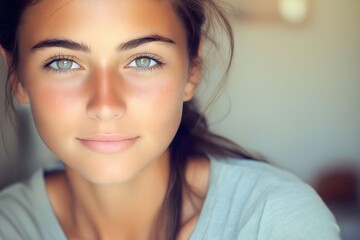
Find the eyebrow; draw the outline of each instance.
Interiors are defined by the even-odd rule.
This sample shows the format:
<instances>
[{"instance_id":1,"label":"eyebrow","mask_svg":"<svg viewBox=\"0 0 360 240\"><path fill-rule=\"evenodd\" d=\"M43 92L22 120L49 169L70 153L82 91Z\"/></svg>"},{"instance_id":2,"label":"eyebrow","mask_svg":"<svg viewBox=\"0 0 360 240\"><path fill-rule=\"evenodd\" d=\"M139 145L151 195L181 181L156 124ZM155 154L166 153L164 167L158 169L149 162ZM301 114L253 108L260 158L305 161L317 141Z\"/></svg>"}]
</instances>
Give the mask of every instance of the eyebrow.
<instances>
[{"instance_id":1,"label":"eyebrow","mask_svg":"<svg viewBox=\"0 0 360 240\"><path fill-rule=\"evenodd\" d=\"M83 43L79 43L68 39L61 39L55 38L53 39L46 39L41 41L34 45L31 49L33 51L42 49L47 48L55 47L64 48L72 50L85 52L87 53L91 51L90 47ZM144 44L152 42L159 42L169 44L176 44L175 41L169 38L158 35L150 35L148 36L142 37L130 40L126 42L122 43L117 47L117 51L120 51L132 49Z\"/></svg>"},{"instance_id":2,"label":"eyebrow","mask_svg":"<svg viewBox=\"0 0 360 240\"><path fill-rule=\"evenodd\" d=\"M90 47L83 43L78 43L68 39L59 39L56 38L52 39L47 39L43 40L36 44L31 48L32 51L45 48L57 47L64 48L77 51L90 52Z\"/></svg>"},{"instance_id":3,"label":"eyebrow","mask_svg":"<svg viewBox=\"0 0 360 240\"><path fill-rule=\"evenodd\" d=\"M130 49L135 48L141 45L152 42L158 42L170 44L176 44L175 41L169 38L158 35L150 35L148 36L147 36L131 40L121 44L118 48L118 50L126 50Z\"/></svg>"}]
</instances>

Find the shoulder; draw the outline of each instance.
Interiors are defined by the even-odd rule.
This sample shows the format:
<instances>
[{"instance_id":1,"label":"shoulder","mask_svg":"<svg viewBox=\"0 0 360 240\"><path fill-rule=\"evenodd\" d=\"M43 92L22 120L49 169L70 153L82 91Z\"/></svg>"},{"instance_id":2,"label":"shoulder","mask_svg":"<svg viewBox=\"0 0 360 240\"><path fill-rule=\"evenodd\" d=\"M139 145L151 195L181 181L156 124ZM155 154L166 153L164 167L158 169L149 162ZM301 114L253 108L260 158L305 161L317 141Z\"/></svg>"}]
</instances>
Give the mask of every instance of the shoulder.
<instances>
[{"instance_id":1,"label":"shoulder","mask_svg":"<svg viewBox=\"0 0 360 240\"><path fill-rule=\"evenodd\" d=\"M30 239L47 239L52 236L47 234L55 229L51 224L54 223L51 206L48 200L44 184L43 171L41 170L35 173L31 178L26 181L14 184L6 188L0 192L0 239ZM59 233L56 230L55 233Z\"/></svg>"},{"instance_id":2,"label":"shoulder","mask_svg":"<svg viewBox=\"0 0 360 240\"><path fill-rule=\"evenodd\" d=\"M35 183L36 183L38 179L37 173L28 181L24 182L20 182L12 185L4 189L0 194L0 220L1 224L0 231L0 236L9 238L14 239L21 239L26 237L26 229L32 226L32 215L34 208L35 200L38 190Z\"/></svg>"},{"instance_id":3,"label":"shoulder","mask_svg":"<svg viewBox=\"0 0 360 240\"><path fill-rule=\"evenodd\" d=\"M223 193L234 191L242 196L249 195L260 197L266 196L268 200L274 198L279 198L284 197L289 198L293 194L301 194L304 196L311 195L312 197L317 196L311 187L303 182L297 177L295 175L266 163L252 160L234 159L211 159L210 183L215 183L217 188L221 188Z\"/></svg>"},{"instance_id":4,"label":"shoulder","mask_svg":"<svg viewBox=\"0 0 360 240\"><path fill-rule=\"evenodd\" d=\"M258 178L266 177L267 180L276 181L285 179L291 181L300 181L298 177L286 171L279 168L273 166L267 163L255 160L243 159L226 158L222 159L216 158L210 158L211 160L212 173L216 174L230 174L245 176L249 177L252 176Z\"/></svg>"},{"instance_id":5,"label":"shoulder","mask_svg":"<svg viewBox=\"0 0 360 240\"><path fill-rule=\"evenodd\" d=\"M313 189L294 175L265 163L254 161L234 159L211 159L211 167L209 188L203 209L202 215L211 214L212 221L207 223L218 229L222 227L223 237L236 233L237 238L252 236L257 239L339 239L339 230L333 216ZM230 235L233 239L236 236Z\"/></svg>"},{"instance_id":6,"label":"shoulder","mask_svg":"<svg viewBox=\"0 0 360 240\"><path fill-rule=\"evenodd\" d=\"M219 185L226 184L228 188L232 188L243 195L244 193L261 194L261 196L265 196L273 198L291 197L293 194L298 195L300 194L305 197L308 196L318 199L318 197L314 190L307 184L291 173L266 163L252 160L234 159L225 159L221 160L217 159L211 159L211 174L210 181L214 181ZM280 193L286 193L285 196Z\"/></svg>"}]
</instances>

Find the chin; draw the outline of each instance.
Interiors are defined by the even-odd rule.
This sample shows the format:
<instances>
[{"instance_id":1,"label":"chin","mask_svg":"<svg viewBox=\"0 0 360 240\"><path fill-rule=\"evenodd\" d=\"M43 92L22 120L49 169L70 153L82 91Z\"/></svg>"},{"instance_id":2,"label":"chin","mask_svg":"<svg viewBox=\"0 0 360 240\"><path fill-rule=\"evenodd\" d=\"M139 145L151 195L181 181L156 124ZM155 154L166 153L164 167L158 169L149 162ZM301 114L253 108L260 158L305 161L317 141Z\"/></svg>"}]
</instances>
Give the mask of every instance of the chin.
<instances>
[{"instance_id":1,"label":"chin","mask_svg":"<svg viewBox=\"0 0 360 240\"><path fill-rule=\"evenodd\" d=\"M133 180L144 172L144 170L148 168L151 164L151 162L145 163L140 165L134 166L128 166L130 165L124 166L122 163L120 167L118 164L113 165L113 164L98 166L93 166L92 169L86 169L90 171L83 172L85 171L80 172L81 176L88 181L95 184L117 184L126 183Z\"/></svg>"}]
</instances>

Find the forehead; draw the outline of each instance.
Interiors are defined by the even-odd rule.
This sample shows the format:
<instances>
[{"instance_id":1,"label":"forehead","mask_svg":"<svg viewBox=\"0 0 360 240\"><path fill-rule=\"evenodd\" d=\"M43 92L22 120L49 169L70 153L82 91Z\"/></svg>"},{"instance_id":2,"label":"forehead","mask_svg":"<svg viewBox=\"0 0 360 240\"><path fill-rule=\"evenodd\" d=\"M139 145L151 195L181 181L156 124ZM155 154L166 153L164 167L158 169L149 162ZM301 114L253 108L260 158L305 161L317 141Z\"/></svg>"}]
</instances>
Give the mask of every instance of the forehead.
<instances>
[{"instance_id":1,"label":"forehead","mask_svg":"<svg viewBox=\"0 0 360 240\"><path fill-rule=\"evenodd\" d=\"M24 12L21 23L19 26L20 40L25 38L28 43L35 42L44 38L55 37L65 37L81 41L85 41L95 39L104 41L116 38L123 40L141 35L152 34L157 34L164 35L171 38L185 40L185 32L170 4L168 0L42 0L31 6Z\"/></svg>"}]
</instances>

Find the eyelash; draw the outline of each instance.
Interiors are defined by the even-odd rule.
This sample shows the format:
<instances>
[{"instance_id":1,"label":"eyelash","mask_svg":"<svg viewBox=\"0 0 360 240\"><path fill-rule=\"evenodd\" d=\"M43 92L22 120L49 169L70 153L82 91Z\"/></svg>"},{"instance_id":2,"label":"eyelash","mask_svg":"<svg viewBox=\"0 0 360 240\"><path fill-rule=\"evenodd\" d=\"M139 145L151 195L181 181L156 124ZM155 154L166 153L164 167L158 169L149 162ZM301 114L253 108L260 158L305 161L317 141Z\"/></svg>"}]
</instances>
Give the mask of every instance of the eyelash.
<instances>
[{"instance_id":1,"label":"eyelash","mask_svg":"<svg viewBox=\"0 0 360 240\"><path fill-rule=\"evenodd\" d=\"M144 53L146 54L139 54L133 57L130 61L125 67L126 68L133 68L137 71L152 71L162 67L165 63L157 56L152 54L148 54ZM129 65L135 61L142 58L149 58L147 59L154 61L156 64L154 66L148 67L130 67Z\"/></svg>"},{"instance_id":2,"label":"eyelash","mask_svg":"<svg viewBox=\"0 0 360 240\"><path fill-rule=\"evenodd\" d=\"M152 71L162 67L165 63L158 57L152 54L138 54L131 59L130 63L125 66L125 68L132 68L136 70L137 71ZM67 69L69 70L61 69L57 69L50 66L54 63L54 62L63 60L77 63L76 62L72 56L62 55L59 54L50 58L44 62L43 67L45 69L48 71L52 71L65 74L69 73L74 71L78 69ZM129 65L133 62L142 58L147 58L156 63L154 66L148 67L130 67Z\"/></svg>"},{"instance_id":3,"label":"eyelash","mask_svg":"<svg viewBox=\"0 0 360 240\"><path fill-rule=\"evenodd\" d=\"M45 61L42 67L48 71L52 71L65 74L68 73L72 72L78 69L67 69L69 70L61 69L57 69L49 66L52 64L57 61L61 61L62 60L74 62L77 64L73 57L72 56L62 55L59 54L59 55L54 56Z\"/></svg>"}]
</instances>

